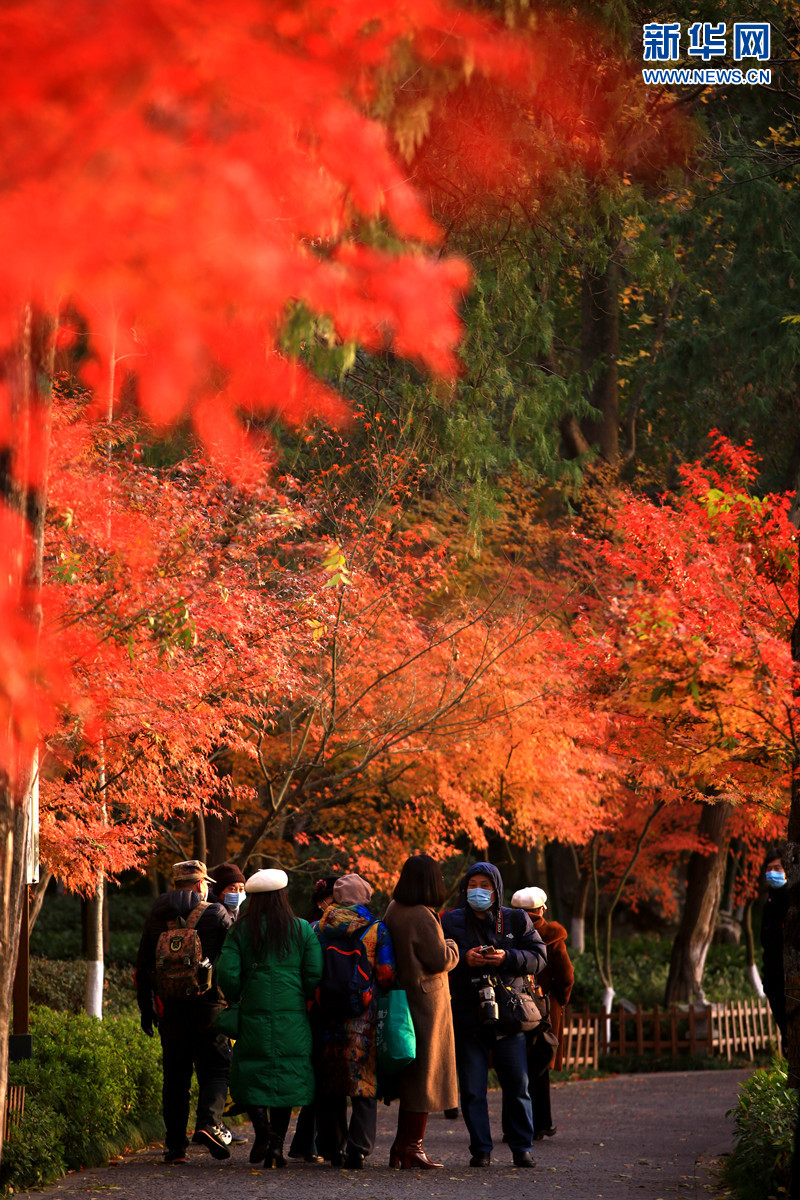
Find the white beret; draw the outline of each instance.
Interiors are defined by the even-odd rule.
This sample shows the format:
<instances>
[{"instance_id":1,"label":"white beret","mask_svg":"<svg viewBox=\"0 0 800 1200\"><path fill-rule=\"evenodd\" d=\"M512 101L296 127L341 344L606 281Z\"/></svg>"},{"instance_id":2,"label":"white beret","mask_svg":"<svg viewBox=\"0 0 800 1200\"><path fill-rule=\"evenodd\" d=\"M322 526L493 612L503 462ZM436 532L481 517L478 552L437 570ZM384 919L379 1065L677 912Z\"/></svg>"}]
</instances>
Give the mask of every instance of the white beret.
<instances>
[{"instance_id":1,"label":"white beret","mask_svg":"<svg viewBox=\"0 0 800 1200\"><path fill-rule=\"evenodd\" d=\"M288 886L288 876L286 872L280 869L263 869L254 873L245 883L245 893L251 893L277 891Z\"/></svg>"},{"instance_id":2,"label":"white beret","mask_svg":"<svg viewBox=\"0 0 800 1200\"><path fill-rule=\"evenodd\" d=\"M512 897L511 904L512 907L527 910L546 907L547 901L547 896L543 889L532 886L516 891Z\"/></svg>"}]
</instances>

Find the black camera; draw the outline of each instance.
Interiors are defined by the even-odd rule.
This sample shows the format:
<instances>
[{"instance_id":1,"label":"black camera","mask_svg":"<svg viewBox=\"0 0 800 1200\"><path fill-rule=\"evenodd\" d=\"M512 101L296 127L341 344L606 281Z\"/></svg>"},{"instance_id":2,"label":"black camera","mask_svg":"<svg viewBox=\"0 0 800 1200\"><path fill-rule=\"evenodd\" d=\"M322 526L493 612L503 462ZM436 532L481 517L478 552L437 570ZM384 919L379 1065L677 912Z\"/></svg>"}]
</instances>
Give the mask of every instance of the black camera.
<instances>
[{"instance_id":1,"label":"black camera","mask_svg":"<svg viewBox=\"0 0 800 1200\"><path fill-rule=\"evenodd\" d=\"M197 969L198 994L202 994L210 990L213 980L213 968L212 964L208 958L204 957L200 962Z\"/></svg>"},{"instance_id":2,"label":"black camera","mask_svg":"<svg viewBox=\"0 0 800 1200\"><path fill-rule=\"evenodd\" d=\"M493 1025L499 1023L499 1010L492 980L487 974L472 978L471 982L477 991L479 1016L481 1023L487 1025Z\"/></svg>"}]
</instances>

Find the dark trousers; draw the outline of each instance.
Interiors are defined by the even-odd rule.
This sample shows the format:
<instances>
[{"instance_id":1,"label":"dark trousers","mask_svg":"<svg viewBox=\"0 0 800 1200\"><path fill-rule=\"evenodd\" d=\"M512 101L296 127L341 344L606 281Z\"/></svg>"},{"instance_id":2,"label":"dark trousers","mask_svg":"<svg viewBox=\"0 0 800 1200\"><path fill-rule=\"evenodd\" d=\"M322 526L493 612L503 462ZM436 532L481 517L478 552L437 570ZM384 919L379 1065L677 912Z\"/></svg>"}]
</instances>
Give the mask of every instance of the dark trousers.
<instances>
[{"instance_id":1,"label":"dark trousers","mask_svg":"<svg viewBox=\"0 0 800 1200\"><path fill-rule=\"evenodd\" d=\"M219 1125L227 1096L231 1059L230 1040L214 1028L213 1021L219 1009L198 1005L193 1007L182 1006L164 1014L159 1025L162 1048L163 1082L163 1114L166 1131L165 1145L168 1150L183 1149L187 1143L192 1071L196 1071L199 1091L195 1127L205 1127Z\"/></svg>"},{"instance_id":2,"label":"dark trousers","mask_svg":"<svg viewBox=\"0 0 800 1200\"><path fill-rule=\"evenodd\" d=\"M377 1128L377 1097L350 1097L352 1107L349 1124L347 1118L347 1097L327 1096L318 1094L316 1102L317 1128L317 1143L320 1154L329 1159L349 1148L361 1151L365 1156L370 1154L375 1144Z\"/></svg>"},{"instance_id":3,"label":"dark trousers","mask_svg":"<svg viewBox=\"0 0 800 1200\"><path fill-rule=\"evenodd\" d=\"M283 1141L289 1126L292 1111L291 1107L272 1107L268 1109L268 1117L271 1134Z\"/></svg>"},{"instance_id":4,"label":"dark trousers","mask_svg":"<svg viewBox=\"0 0 800 1200\"><path fill-rule=\"evenodd\" d=\"M550 1073L548 1069L538 1075L529 1077L529 1085L532 1107L534 1131L549 1129L553 1126L550 1098Z\"/></svg>"},{"instance_id":5,"label":"dark trousers","mask_svg":"<svg viewBox=\"0 0 800 1200\"><path fill-rule=\"evenodd\" d=\"M493 1147L488 1108L488 1076L490 1057L502 1089L502 1125L505 1138L512 1153L531 1151L533 1144L533 1128L531 1102L528 1087L526 1040L523 1033L504 1037L492 1042L483 1039L478 1032L464 1032L456 1035L456 1057L462 1113L470 1135L470 1150L472 1154L491 1153Z\"/></svg>"},{"instance_id":6,"label":"dark trousers","mask_svg":"<svg viewBox=\"0 0 800 1200\"><path fill-rule=\"evenodd\" d=\"M317 1155L317 1137L316 1104L302 1106L297 1119L295 1131L289 1151L289 1156L295 1158L303 1158Z\"/></svg>"}]
</instances>

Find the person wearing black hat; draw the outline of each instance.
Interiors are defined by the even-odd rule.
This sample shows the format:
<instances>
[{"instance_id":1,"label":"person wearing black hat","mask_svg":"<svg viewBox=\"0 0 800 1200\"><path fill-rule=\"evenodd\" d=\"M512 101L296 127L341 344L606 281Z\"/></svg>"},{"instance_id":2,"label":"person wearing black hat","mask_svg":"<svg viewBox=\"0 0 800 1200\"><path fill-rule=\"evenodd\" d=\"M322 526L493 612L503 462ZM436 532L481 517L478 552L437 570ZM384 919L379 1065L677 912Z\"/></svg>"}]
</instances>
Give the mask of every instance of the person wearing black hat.
<instances>
[{"instance_id":1,"label":"person wearing black hat","mask_svg":"<svg viewBox=\"0 0 800 1200\"><path fill-rule=\"evenodd\" d=\"M215 1029L215 1021L224 1004L217 985L215 965L233 918L223 905L209 901L209 884L216 883L199 860L189 860L173 864L171 888L157 900L147 917L137 956L135 982L143 1032L152 1037L158 1026L162 1044L163 1084L163 1113L166 1130L164 1161L173 1164L185 1163L192 1071L197 1075L199 1093L193 1142L203 1146L217 1159L229 1159L232 1136L221 1118L227 1096L231 1059L230 1040ZM177 934L186 929L196 929L204 959L212 968L210 987L179 996L160 994L166 991L162 977L159 983L157 956L164 932L172 929Z\"/></svg>"},{"instance_id":2,"label":"person wearing black hat","mask_svg":"<svg viewBox=\"0 0 800 1200\"><path fill-rule=\"evenodd\" d=\"M240 907L246 898L245 889L246 878L236 863L226 862L210 869L215 881L213 898L226 907L235 919L238 915Z\"/></svg>"}]
</instances>

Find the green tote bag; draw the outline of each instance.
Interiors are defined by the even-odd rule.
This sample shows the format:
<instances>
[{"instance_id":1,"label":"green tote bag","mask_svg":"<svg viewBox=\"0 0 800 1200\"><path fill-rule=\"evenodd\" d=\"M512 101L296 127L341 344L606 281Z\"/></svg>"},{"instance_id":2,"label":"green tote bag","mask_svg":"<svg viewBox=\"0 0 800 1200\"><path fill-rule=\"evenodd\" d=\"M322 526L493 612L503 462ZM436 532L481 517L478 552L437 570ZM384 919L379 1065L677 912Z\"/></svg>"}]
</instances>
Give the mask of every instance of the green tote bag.
<instances>
[{"instance_id":1,"label":"green tote bag","mask_svg":"<svg viewBox=\"0 0 800 1200\"><path fill-rule=\"evenodd\" d=\"M395 989L379 996L377 1026L377 1064L379 1073L386 1075L395 1074L416 1058L416 1038L406 993L403 989Z\"/></svg>"}]
</instances>

